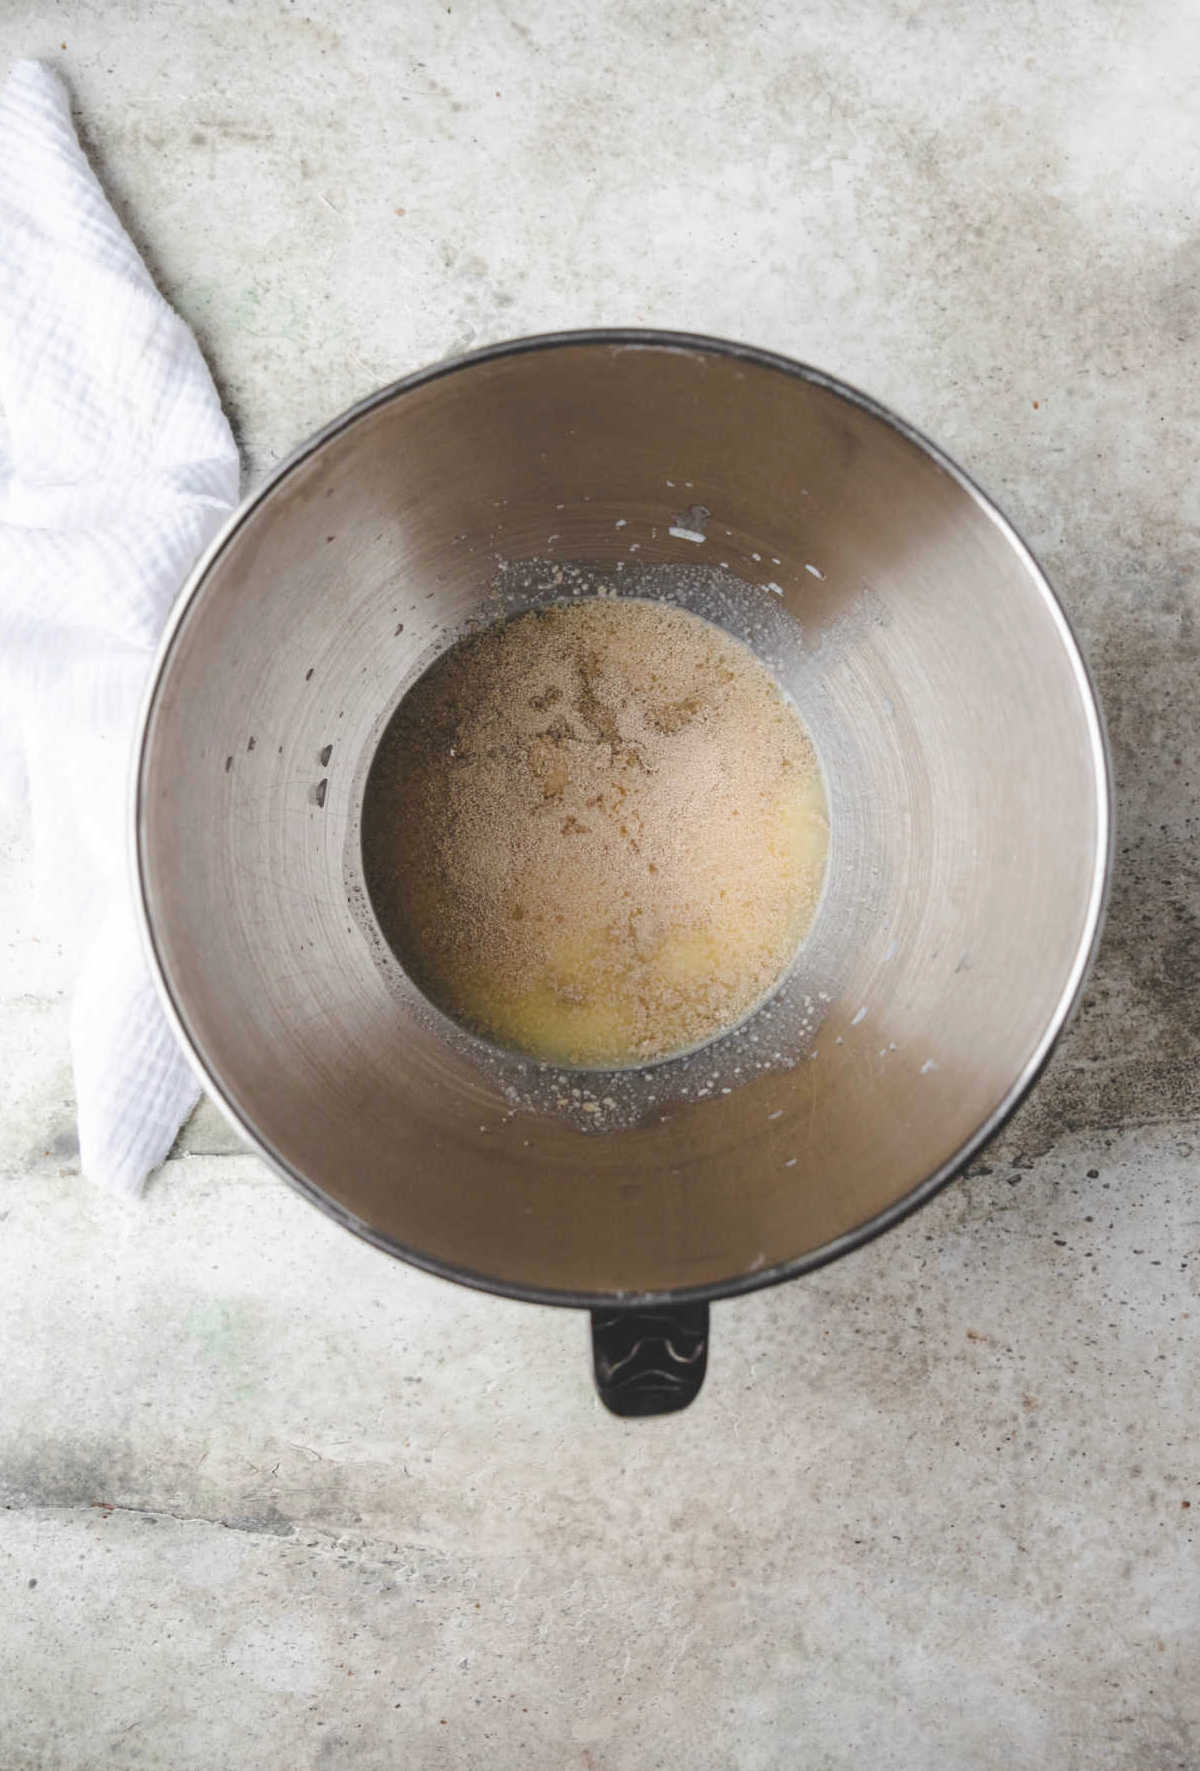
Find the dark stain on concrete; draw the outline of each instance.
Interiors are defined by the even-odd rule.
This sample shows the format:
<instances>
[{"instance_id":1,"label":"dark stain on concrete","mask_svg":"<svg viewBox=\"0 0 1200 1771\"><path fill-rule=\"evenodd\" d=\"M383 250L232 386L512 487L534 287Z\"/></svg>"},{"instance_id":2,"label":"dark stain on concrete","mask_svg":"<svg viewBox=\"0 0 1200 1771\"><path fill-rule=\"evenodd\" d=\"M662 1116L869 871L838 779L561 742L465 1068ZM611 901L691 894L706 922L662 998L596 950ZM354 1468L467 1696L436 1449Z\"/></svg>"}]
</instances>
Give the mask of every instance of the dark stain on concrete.
<instances>
[{"instance_id":1,"label":"dark stain on concrete","mask_svg":"<svg viewBox=\"0 0 1200 1771\"><path fill-rule=\"evenodd\" d=\"M251 1514L222 1517L218 1522L228 1529L246 1532L253 1535L266 1535L285 1537L294 1535L296 1527L272 1505L262 1510Z\"/></svg>"}]
</instances>

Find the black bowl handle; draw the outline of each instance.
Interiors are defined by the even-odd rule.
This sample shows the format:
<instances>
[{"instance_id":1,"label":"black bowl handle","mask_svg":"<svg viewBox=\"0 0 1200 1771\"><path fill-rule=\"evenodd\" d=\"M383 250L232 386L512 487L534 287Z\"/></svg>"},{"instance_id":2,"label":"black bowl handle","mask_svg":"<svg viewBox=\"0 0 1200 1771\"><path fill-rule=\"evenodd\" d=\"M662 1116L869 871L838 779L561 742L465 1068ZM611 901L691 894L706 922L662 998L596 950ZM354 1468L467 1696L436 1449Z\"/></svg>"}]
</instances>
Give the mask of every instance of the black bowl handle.
<instances>
[{"instance_id":1,"label":"black bowl handle","mask_svg":"<svg viewBox=\"0 0 1200 1771\"><path fill-rule=\"evenodd\" d=\"M671 1413L687 1407L701 1390L706 1370L709 1329L709 1305L705 1302L673 1306L595 1310L591 1314L595 1383L605 1407L620 1417L641 1417Z\"/></svg>"}]
</instances>

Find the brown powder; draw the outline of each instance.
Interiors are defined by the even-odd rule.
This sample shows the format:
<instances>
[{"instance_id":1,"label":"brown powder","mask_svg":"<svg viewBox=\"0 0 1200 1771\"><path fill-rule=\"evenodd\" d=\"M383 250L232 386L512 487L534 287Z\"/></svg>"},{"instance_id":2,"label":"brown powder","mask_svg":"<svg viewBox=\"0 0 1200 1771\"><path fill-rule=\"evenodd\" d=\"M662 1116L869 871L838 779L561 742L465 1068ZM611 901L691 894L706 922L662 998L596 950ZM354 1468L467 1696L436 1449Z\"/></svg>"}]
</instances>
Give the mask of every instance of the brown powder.
<instances>
[{"instance_id":1,"label":"brown powder","mask_svg":"<svg viewBox=\"0 0 1200 1771\"><path fill-rule=\"evenodd\" d=\"M583 1065L633 1064L695 1047L741 1020L777 982L812 919L824 869L828 831L819 767L800 720L764 667L743 644L691 613L653 602L595 598L524 614L453 646L409 691L385 733L367 783L363 830L366 876L380 927L414 980L440 1008L476 1031L544 1060Z\"/></svg>"}]
</instances>

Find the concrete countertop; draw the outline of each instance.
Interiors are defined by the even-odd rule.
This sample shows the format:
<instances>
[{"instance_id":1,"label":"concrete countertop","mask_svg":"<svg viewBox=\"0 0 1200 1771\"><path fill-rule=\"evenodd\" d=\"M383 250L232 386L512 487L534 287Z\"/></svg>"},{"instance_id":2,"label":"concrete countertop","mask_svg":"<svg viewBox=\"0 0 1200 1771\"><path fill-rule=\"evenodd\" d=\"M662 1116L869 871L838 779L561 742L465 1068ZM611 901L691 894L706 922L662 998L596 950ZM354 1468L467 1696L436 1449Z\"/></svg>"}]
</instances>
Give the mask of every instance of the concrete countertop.
<instances>
[{"instance_id":1,"label":"concrete countertop","mask_svg":"<svg viewBox=\"0 0 1200 1771\"><path fill-rule=\"evenodd\" d=\"M639 1771L652 1767L1179 1768L1200 1767L1200 1316L1197 643L1200 14L1171 0L773 5L487 0L393 6L382 1L10 0L0 13L0 61L42 54L70 79L85 144L163 289L197 331L235 423L252 483L308 431L380 383L446 353L518 333L605 322L673 326L741 337L815 362L880 397L951 450L1016 520L1059 588L1095 671L1114 743L1120 832L1109 931L1082 1010L1035 1098L968 1176L882 1241L805 1281L719 1308L708 1387L675 1421L623 1425L604 1415L588 1387L584 1318L479 1297L405 1269L350 1239L283 1187L203 1108L139 1206L100 1197L77 1173L66 1037L68 969L20 827L0 843L0 1249L0 1580L0 1765L7 1771L434 1766Z\"/></svg>"}]
</instances>

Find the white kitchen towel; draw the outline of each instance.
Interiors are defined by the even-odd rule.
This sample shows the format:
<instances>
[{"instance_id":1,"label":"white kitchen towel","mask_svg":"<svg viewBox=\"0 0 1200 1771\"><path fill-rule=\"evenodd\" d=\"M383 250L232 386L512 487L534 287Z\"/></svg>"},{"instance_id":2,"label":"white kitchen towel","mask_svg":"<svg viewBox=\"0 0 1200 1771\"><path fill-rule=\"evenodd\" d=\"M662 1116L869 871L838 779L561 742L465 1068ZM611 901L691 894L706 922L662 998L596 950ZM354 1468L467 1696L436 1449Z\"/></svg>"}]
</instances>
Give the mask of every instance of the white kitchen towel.
<instances>
[{"instance_id":1,"label":"white kitchen towel","mask_svg":"<svg viewBox=\"0 0 1200 1771\"><path fill-rule=\"evenodd\" d=\"M128 783L137 713L154 650L184 575L238 497L238 453L212 381L190 331L161 298L75 140L66 90L48 66L18 62L0 96L0 793L28 794L40 877L63 903L62 936L80 952L70 1029L83 1172L117 1190L135 1194L169 1148L199 1089L162 1013L144 958L135 910L127 815Z\"/></svg>"}]
</instances>

